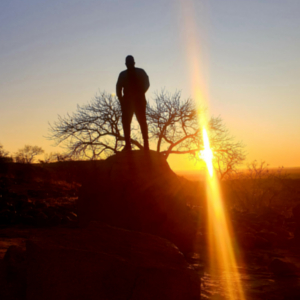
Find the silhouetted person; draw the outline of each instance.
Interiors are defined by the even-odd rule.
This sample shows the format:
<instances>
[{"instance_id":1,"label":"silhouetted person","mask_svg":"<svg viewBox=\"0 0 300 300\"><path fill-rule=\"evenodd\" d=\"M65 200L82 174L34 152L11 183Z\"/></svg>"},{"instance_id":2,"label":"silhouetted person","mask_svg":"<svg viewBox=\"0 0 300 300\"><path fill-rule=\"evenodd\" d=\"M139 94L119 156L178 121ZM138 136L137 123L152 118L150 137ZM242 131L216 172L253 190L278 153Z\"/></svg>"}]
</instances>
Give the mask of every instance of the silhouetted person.
<instances>
[{"instance_id":1,"label":"silhouetted person","mask_svg":"<svg viewBox=\"0 0 300 300\"><path fill-rule=\"evenodd\" d=\"M149 151L148 134L148 129L146 119L146 99L145 94L149 87L150 86L149 79L146 73L143 69L137 68L135 66L135 62L133 56L129 55L126 59L125 63L127 67L127 70L121 72L119 75L116 87L116 93L120 102L122 111L122 121L125 139L126 144L124 150L131 150L131 146L130 129L132 119L134 112L140 125L141 130L144 141L144 149Z\"/></svg>"}]
</instances>

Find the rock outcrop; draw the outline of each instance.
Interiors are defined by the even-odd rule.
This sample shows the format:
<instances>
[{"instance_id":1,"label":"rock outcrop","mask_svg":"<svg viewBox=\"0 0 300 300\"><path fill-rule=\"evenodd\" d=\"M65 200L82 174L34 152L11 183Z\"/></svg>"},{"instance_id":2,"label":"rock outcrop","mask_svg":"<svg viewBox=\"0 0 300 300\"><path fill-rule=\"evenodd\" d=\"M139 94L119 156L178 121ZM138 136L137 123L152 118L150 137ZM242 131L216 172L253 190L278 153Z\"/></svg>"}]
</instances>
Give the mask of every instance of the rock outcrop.
<instances>
[{"instance_id":1,"label":"rock outcrop","mask_svg":"<svg viewBox=\"0 0 300 300\"><path fill-rule=\"evenodd\" d=\"M121 228L149 233L160 236L169 240L179 247L180 251L187 252L192 251L194 238L196 233L196 217L187 206L185 199L186 195L181 182L177 175L172 171L163 157L155 152L134 151L130 152L124 152L110 157L105 161L100 164L94 166L94 170L87 174L79 193L78 208L78 214L80 225L85 226L91 220L97 221Z\"/></svg>"},{"instance_id":2,"label":"rock outcrop","mask_svg":"<svg viewBox=\"0 0 300 300\"><path fill-rule=\"evenodd\" d=\"M297 206L293 208L293 213L296 224L296 226L294 234L294 239L297 244L300 244L300 204L297 205Z\"/></svg>"},{"instance_id":3,"label":"rock outcrop","mask_svg":"<svg viewBox=\"0 0 300 300\"><path fill-rule=\"evenodd\" d=\"M162 238L144 233L131 231L98 224L94 224L84 229L62 229L58 231L46 229L27 243L26 255L27 259L27 299L31 300L100 299L125 299L138 300L142 299L185 300L195 300L200 299L200 280L196 273L185 260L183 256L173 244Z\"/></svg>"}]
</instances>

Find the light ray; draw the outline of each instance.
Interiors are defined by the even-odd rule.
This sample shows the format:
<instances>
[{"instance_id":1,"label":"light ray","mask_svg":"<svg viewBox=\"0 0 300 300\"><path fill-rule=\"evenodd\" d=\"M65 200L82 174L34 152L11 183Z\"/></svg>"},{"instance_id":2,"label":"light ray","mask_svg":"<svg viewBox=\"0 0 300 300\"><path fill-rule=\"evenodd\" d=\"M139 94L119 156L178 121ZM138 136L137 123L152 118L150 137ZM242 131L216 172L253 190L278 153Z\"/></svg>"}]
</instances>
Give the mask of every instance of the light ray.
<instances>
[{"instance_id":1,"label":"light ray","mask_svg":"<svg viewBox=\"0 0 300 300\"><path fill-rule=\"evenodd\" d=\"M209 173L212 178L213 174L213 165L212 161L213 157L213 153L211 149L210 148L210 144L206 129L204 127L203 129L203 138L204 150L200 151L200 156L205 162Z\"/></svg>"},{"instance_id":2,"label":"light ray","mask_svg":"<svg viewBox=\"0 0 300 300\"><path fill-rule=\"evenodd\" d=\"M203 76L203 65L200 59L200 51L195 22L196 18L192 15L195 11L192 0L182 0L180 10L184 17L185 32L184 37L184 42L186 46L187 60L190 70L193 95L198 109L199 123L202 129L203 141L204 148L199 154L200 158L205 161L207 167L207 171L206 187L207 191L208 237L210 256L210 267L216 271L222 273L225 284L225 291L230 300L243 300L245 297L242 287L232 243L233 233L230 222L225 209L219 183L213 167L213 152L210 146L208 124L208 116L209 110L204 111L202 106L208 106L209 102L209 98Z\"/></svg>"}]
</instances>

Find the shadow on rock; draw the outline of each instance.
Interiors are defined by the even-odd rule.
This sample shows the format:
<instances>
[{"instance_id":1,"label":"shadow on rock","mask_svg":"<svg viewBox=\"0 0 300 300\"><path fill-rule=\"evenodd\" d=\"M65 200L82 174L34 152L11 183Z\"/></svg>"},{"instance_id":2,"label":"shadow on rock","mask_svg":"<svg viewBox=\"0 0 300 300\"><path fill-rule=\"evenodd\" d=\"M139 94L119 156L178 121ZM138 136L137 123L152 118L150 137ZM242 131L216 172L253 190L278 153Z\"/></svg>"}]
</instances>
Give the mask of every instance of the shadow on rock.
<instances>
[{"instance_id":1,"label":"shadow on rock","mask_svg":"<svg viewBox=\"0 0 300 300\"><path fill-rule=\"evenodd\" d=\"M131 151L133 152L124 152L110 157L100 165L96 165L92 171L86 177L79 192L78 207L78 214L80 225L84 227L92 220L123 228L150 233L160 236L169 240L179 247L182 252L188 252L192 250L194 240L196 233L196 217L186 204L186 193L179 178L170 168L163 156L155 152Z\"/></svg>"}]
</instances>

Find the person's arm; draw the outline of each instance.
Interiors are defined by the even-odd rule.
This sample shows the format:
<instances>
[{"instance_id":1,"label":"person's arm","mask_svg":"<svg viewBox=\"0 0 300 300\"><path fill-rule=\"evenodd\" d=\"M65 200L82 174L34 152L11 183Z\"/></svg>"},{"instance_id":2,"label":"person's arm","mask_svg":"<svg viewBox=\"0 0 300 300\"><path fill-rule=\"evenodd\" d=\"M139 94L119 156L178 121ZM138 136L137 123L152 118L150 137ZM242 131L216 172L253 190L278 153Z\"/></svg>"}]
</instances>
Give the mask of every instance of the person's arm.
<instances>
[{"instance_id":1,"label":"person's arm","mask_svg":"<svg viewBox=\"0 0 300 300\"><path fill-rule=\"evenodd\" d=\"M149 78L146 72L144 70L144 93L146 93L150 86Z\"/></svg>"},{"instance_id":2,"label":"person's arm","mask_svg":"<svg viewBox=\"0 0 300 300\"><path fill-rule=\"evenodd\" d=\"M119 100L121 101L123 97L122 90L123 88L122 77L120 72L116 86L116 93Z\"/></svg>"}]
</instances>

